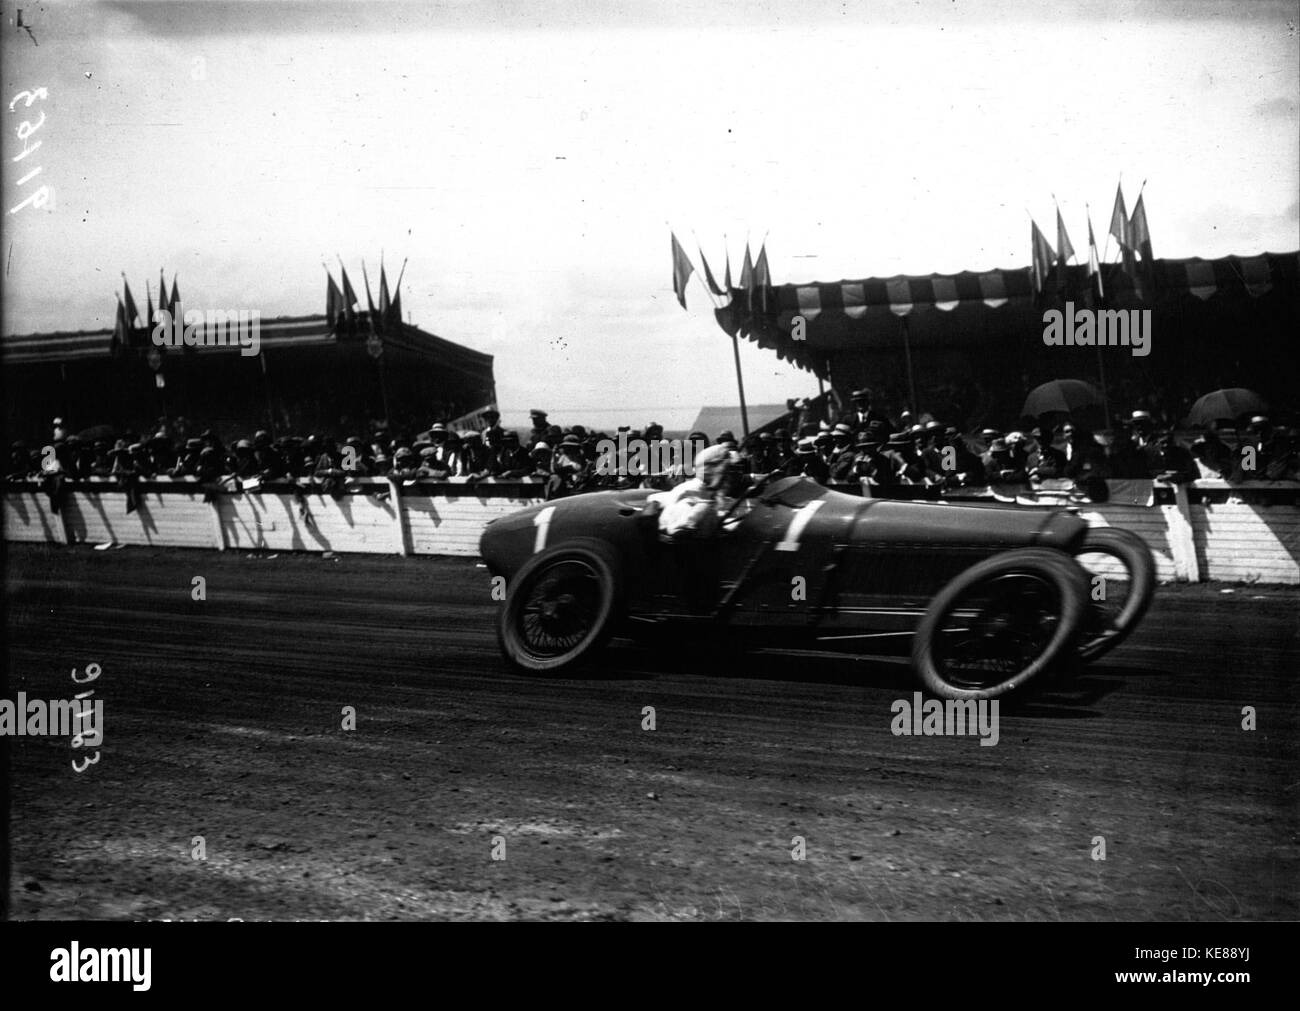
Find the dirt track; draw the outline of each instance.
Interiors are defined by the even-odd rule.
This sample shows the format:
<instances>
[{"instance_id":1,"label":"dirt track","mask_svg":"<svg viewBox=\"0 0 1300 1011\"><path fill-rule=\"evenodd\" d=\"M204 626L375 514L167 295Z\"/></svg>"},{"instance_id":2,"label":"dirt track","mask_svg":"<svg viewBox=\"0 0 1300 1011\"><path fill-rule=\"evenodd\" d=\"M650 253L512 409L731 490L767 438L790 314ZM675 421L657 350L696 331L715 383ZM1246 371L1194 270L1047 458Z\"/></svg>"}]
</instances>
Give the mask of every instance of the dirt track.
<instances>
[{"instance_id":1,"label":"dirt track","mask_svg":"<svg viewBox=\"0 0 1300 1011\"><path fill-rule=\"evenodd\" d=\"M1095 919L1293 919L1300 916L1300 643L1295 589L1165 587L1135 639L1064 690L1002 717L997 747L980 747L977 738L893 737L890 703L913 692L904 662L765 655L738 664L629 648L611 650L597 679L530 679L507 673L496 649L488 576L469 561L10 547L6 576L8 697L70 698L70 670L97 660L106 727L100 763L76 775L67 738L12 738L13 915L20 918ZM1242 731L1242 706L1257 707L1258 730ZM206 578L207 601L191 601L192 577ZM356 707L356 730L341 730L342 707ZM793 836L806 839L807 860L792 860ZM644 706L655 707L656 730L641 730ZM1092 860L1095 836L1105 837L1106 860ZM203 836L206 859L192 859L195 836ZM493 860L494 836L504 841L505 860Z\"/></svg>"}]
</instances>

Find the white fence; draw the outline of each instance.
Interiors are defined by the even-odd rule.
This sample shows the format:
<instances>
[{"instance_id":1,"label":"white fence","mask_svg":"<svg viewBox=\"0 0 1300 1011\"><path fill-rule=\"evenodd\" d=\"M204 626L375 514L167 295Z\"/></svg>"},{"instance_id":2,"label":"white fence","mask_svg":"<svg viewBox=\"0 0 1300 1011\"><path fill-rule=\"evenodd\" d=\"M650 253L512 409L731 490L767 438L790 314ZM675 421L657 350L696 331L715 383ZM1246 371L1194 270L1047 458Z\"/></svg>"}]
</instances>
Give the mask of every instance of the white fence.
<instances>
[{"instance_id":1,"label":"white fence","mask_svg":"<svg viewBox=\"0 0 1300 1011\"><path fill-rule=\"evenodd\" d=\"M474 556L486 522L541 500L541 486L530 482L430 483L403 490L384 478L361 479L341 498L313 492L298 496L279 489L215 495L207 502L203 490L191 482L155 481L141 487L136 510L126 512L126 495L110 481L84 482L69 487L58 515L35 484L8 484L4 494L4 538L13 542L81 543L214 548ZM1149 505L1113 503L1084 506L1081 514L1095 525L1120 527L1140 534L1154 553L1161 581L1218 581L1300 584L1300 484L1279 482L1229 485L1223 482L1199 482L1162 491L1166 503Z\"/></svg>"}]
</instances>

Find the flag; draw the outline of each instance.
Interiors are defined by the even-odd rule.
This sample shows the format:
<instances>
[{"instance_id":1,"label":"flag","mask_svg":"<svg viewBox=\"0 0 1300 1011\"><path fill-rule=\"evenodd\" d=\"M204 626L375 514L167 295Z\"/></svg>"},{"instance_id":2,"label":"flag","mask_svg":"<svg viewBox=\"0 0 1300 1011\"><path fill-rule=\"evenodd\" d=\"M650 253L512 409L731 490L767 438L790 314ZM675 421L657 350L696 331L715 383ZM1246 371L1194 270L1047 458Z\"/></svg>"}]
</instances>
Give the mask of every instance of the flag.
<instances>
[{"instance_id":1,"label":"flag","mask_svg":"<svg viewBox=\"0 0 1300 1011\"><path fill-rule=\"evenodd\" d=\"M702 250L697 243L697 247L702 263L707 285L710 291L716 296L721 296L725 294L719 287L713 275Z\"/></svg>"},{"instance_id":2,"label":"flag","mask_svg":"<svg viewBox=\"0 0 1300 1011\"><path fill-rule=\"evenodd\" d=\"M400 327L402 320L402 315L400 297L400 285L404 275L407 261L405 258L403 264L393 288L393 299L391 309L391 322Z\"/></svg>"},{"instance_id":3,"label":"flag","mask_svg":"<svg viewBox=\"0 0 1300 1011\"><path fill-rule=\"evenodd\" d=\"M355 309L357 298L344 268L340 261L343 291L343 310L349 326L353 325L355 321Z\"/></svg>"},{"instance_id":4,"label":"flag","mask_svg":"<svg viewBox=\"0 0 1300 1011\"><path fill-rule=\"evenodd\" d=\"M381 261L381 273L380 286L379 309L380 317L382 321L387 322L389 318L391 310L391 299L386 278L384 267Z\"/></svg>"},{"instance_id":5,"label":"flag","mask_svg":"<svg viewBox=\"0 0 1300 1011\"><path fill-rule=\"evenodd\" d=\"M330 328L334 329L337 321L341 319L343 306L343 296L327 268L327 288L326 311L327 323Z\"/></svg>"},{"instance_id":6,"label":"flag","mask_svg":"<svg viewBox=\"0 0 1300 1011\"><path fill-rule=\"evenodd\" d=\"M130 328L127 322L126 311L122 303L121 296L117 296L117 303L115 325L112 341L113 353L118 353L129 345L130 337Z\"/></svg>"},{"instance_id":7,"label":"flag","mask_svg":"<svg viewBox=\"0 0 1300 1011\"><path fill-rule=\"evenodd\" d=\"M1141 252L1143 259L1148 262L1152 260L1153 256L1151 241L1146 216L1144 204L1144 196L1140 194L1129 222L1129 234L1133 247Z\"/></svg>"},{"instance_id":8,"label":"flag","mask_svg":"<svg viewBox=\"0 0 1300 1011\"><path fill-rule=\"evenodd\" d=\"M1142 258L1141 272L1134 269L1129 272L1135 279L1135 289L1139 298L1145 298L1146 289L1155 287L1154 269L1152 248L1144 204L1144 196L1140 194L1129 222L1128 230L1133 249L1128 254L1130 265L1136 268L1134 251L1140 251Z\"/></svg>"},{"instance_id":9,"label":"flag","mask_svg":"<svg viewBox=\"0 0 1300 1011\"><path fill-rule=\"evenodd\" d=\"M1115 238L1122 248L1128 248L1130 244L1128 229L1128 218L1121 190L1118 186L1110 224L1109 233Z\"/></svg>"},{"instance_id":10,"label":"flag","mask_svg":"<svg viewBox=\"0 0 1300 1011\"><path fill-rule=\"evenodd\" d=\"M685 289L694 268L674 234L671 234L673 265L673 288L680 305L686 309Z\"/></svg>"},{"instance_id":11,"label":"flag","mask_svg":"<svg viewBox=\"0 0 1300 1011\"><path fill-rule=\"evenodd\" d=\"M726 251L726 260L724 284L727 290L729 296L733 286L731 272L729 256L729 247Z\"/></svg>"},{"instance_id":12,"label":"flag","mask_svg":"<svg viewBox=\"0 0 1300 1011\"><path fill-rule=\"evenodd\" d=\"M1095 289L1098 298L1104 299L1105 295L1102 277L1100 269L1100 258L1095 240L1089 212L1088 217L1088 241L1089 245L1088 268L1088 273L1090 280L1095 280Z\"/></svg>"},{"instance_id":13,"label":"flag","mask_svg":"<svg viewBox=\"0 0 1300 1011\"><path fill-rule=\"evenodd\" d=\"M376 310L372 299L368 281L368 275L363 261L362 260L363 272L363 279L367 296L369 324L372 331L374 330L376 318Z\"/></svg>"},{"instance_id":14,"label":"flag","mask_svg":"<svg viewBox=\"0 0 1300 1011\"><path fill-rule=\"evenodd\" d=\"M160 312L167 307L168 298L162 269L160 267L160 281L158 307Z\"/></svg>"},{"instance_id":15,"label":"flag","mask_svg":"<svg viewBox=\"0 0 1300 1011\"><path fill-rule=\"evenodd\" d=\"M180 298L178 290L177 277L174 275L173 283L168 306L169 311L174 315L176 308L180 301Z\"/></svg>"},{"instance_id":16,"label":"flag","mask_svg":"<svg viewBox=\"0 0 1300 1011\"><path fill-rule=\"evenodd\" d=\"M754 282L760 293L763 311L767 312L768 296L768 291L771 285L771 278L764 243L760 250L754 269Z\"/></svg>"},{"instance_id":17,"label":"flag","mask_svg":"<svg viewBox=\"0 0 1300 1011\"><path fill-rule=\"evenodd\" d=\"M145 343L146 345L151 342L147 333L151 332L154 325L154 310L151 295L147 284L146 286L147 306L146 332L147 331Z\"/></svg>"},{"instance_id":18,"label":"flag","mask_svg":"<svg viewBox=\"0 0 1300 1011\"><path fill-rule=\"evenodd\" d=\"M740 286L746 293L746 305L752 312L753 276L753 265L747 240L745 254L740 277Z\"/></svg>"},{"instance_id":19,"label":"flag","mask_svg":"<svg viewBox=\"0 0 1300 1011\"><path fill-rule=\"evenodd\" d=\"M1031 247L1032 277L1034 289L1037 294L1042 295L1047 275L1055 258L1055 254L1050 245L1042 234L1035 222L1031 220Z\"/></svg>"},{"instance_id":20,"label":"flag","mask_svg":"<svg viewBox=\"0 0 1300 1011\"><path fill-rule=\"evenodd\" d=\"M124 277L125 299L125 307L129 324L133 329L138 316L138 310L130 291L129 286Z\"/></svg>"},{"instance_id":21,"label":"flag","mask_svg":"<svg viewBox=\"0 0 1300 1011\"><path fill-rule=\"evenodd\" d=\"M1075 252L1067 234L1060 211L1058 206L1057 211L1058 253L1058 263L1063 266L1067 263L1069 259L1075 256Z\"/></svg>"}]
</instances>

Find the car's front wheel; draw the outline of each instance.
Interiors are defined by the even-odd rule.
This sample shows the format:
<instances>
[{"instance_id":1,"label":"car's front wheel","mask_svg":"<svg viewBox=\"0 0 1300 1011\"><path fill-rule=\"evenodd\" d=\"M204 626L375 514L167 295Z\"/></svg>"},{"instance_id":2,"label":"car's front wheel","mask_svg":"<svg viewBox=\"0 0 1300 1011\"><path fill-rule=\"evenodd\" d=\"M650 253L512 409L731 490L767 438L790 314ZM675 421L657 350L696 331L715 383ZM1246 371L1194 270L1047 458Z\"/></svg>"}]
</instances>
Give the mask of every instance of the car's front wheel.
<instances>
[{"instance_id":1,"label":"car's front wheel","mask_svg":"<svg viewBox=\"0 0 1300 1011\"><path fill-rule=\"evenodd\" d=\"M620 589L616 556L606 546L594 543L561 545L534 556L522 566L508 587L505 603L499 615L498 638L503 654L515 667L532 672L554 672L580 665L605 645L615 622Z\"/></svg>"},{"instance_id":2,"label":"car's front wheel","mask_svg":"<svg viewBox=\"0 0 1300 1011\"><path fill-rule=\"evenodd\" d=\"M1111 528L1090 528L1074 558L1087 571L1090 578L1089 609L1076 651L1082 661L1093 661L1116 647L1128 637L1145 613L1154 595L1157 575L1151 552L1142 538L1130 531Z\"/></svg>"},{"instance_id":3,"label":"car's front wheel","mask_svg":"<svg viewBox=\"0 0 1300 1011\"><path fill-rule=\"evenodd\" d=\"M1086 611L1088 583L1083 570L1065 553L1044 547L1009 550L970 567L952 580L933 599L914 635L912 665L925 688L940 698L962 700L994 699L1015 691L1045 671L1074 646Z\"/></svg>"}]
</instances>

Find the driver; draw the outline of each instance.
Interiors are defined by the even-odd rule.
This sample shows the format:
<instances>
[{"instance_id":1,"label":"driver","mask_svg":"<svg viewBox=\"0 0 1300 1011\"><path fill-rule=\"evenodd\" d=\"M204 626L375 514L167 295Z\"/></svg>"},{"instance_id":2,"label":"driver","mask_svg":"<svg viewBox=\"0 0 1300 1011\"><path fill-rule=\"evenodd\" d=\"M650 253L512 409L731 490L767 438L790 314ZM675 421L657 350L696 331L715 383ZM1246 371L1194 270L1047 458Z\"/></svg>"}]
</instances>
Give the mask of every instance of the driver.
<instances>
[{"instance_id":1,"label":"driver","mask_svg":"<svg viewBox=\"0 0 1300 1011\"><path fill-rule=\"evenodd\" d=\"M711 538L722 528L722 517L728 513L734 501L734 473L740 466L740 457L722 444L702 450L694 459L694 476L669 491L652 494L647 498L661 507L658 520L660 532L675 539L690 538Z\"/></svg>"}]
</instances>

